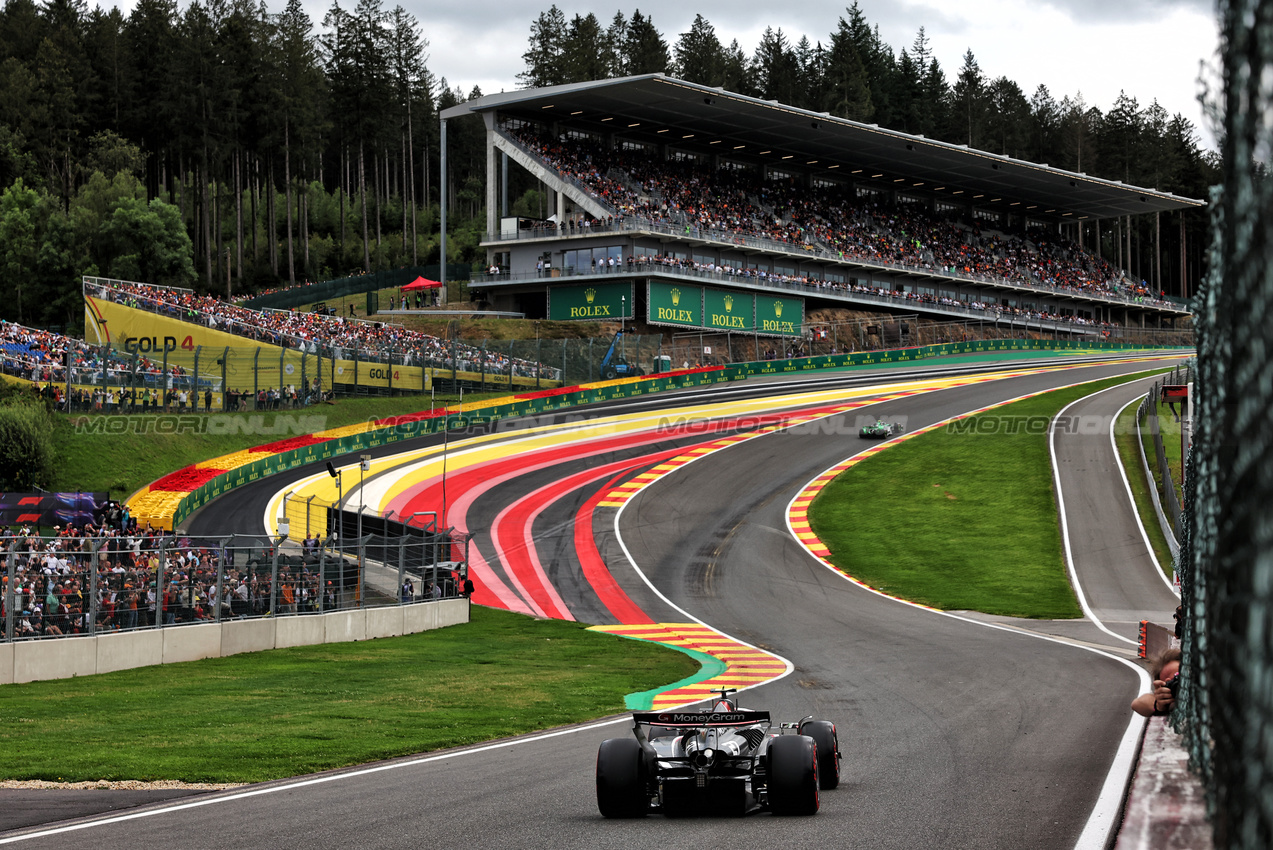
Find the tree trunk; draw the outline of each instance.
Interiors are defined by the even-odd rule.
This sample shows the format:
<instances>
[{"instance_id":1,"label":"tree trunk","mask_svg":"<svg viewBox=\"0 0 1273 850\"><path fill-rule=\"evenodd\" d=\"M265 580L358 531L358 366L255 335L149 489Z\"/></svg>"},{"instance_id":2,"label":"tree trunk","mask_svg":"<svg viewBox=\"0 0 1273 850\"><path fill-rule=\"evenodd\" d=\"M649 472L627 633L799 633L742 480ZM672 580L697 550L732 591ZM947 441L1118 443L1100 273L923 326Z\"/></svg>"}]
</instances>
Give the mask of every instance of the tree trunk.
<instances>
[{"instance_id":1,"label":"tree trunk","mask_svg":"<svg viewBox=\"0 0 1273 850\"><path fill-rule=\"evenodd\" d=\"M340 249L341 259L343 262L346 242L346 215L345 206L348 195L347 189L348 179L348 151L342 143L341 151L343 180L341 183L340 208L340 218L341 222L340 233Z\"/></svg>"},{"instance_id":2,"label":"tree trunk","mask_svg":"<svg viewBox=\"0 0 1273 850\"><path fill-rule=\"evenodd\" d=\"M251 186L249 194L251 225L251 249L254 268L259 261L258 233L259 229L258 206L260 187L259 158L254 156L251 159Z\"/></svg>"},{"instance_id":3,"label":"tree trunk","mask_svg":"<svg viewBox=\"0 0 1273 850\"><path fill-rule=\"evenodd\" d=\"M236 150L234 166L234 177L236 216L236 277L241 290L243 286L243 275L244 253L243 249L244 233L243 200L242 201L243 188L242 159L244 153L240 150Z\"/></svg>"},{"instance_id":4,"label":"tree trunk","mask_svg":"<svg viewBox=\"0 0 1273 850\"><path fill-rule=\"evenodd\" d=\"M409 167L409 159L406 146L407 142L406 135L402 135L403 155L401 161L402 171L402 187L400 195L402 210L402 253L400 262L405 265L407 256L406 243L408 236L408 203L406 187L406 172Z\"/></svg>"},{"instance_id":5,"label":"tree trunk","mask_svg":"<svg viewBox=\"0 0 1273 850\"><path fill-rule=\"evenodd\" d=\"M414 157L410 99L408 97L407 148L405 159L409 171L407 183L410 201L411 219L411 256L413 265L418 265L417 246L416 191L414 168ZM407 199L404 193L404 205Z\"/></svg>"},{"instance_id":6,"label":"tree trunk","mask_svg":"<svg viewBox=\"0 0 1273 850\"><path fill-rule=\"evenodd\" d=\"M209 197L210 189L208 178L208 158L206 144L203 148L202 167L200 175L200 185L202 196L201 210L202 216L201 227L205 264L205 284L210 290L213 284L212 269L212 258Z\"/></svg>"},{"instance_id":7,"label":"tree trunk","mask_svg":"<svg viewBox=\"0 0 1273 850\"><path fill-rule=\"evenodd\" d=\"M362 234L364 254L364 270L369 274L371 270L369 251L369 230L367 208L364 149L363 142L360 138L359 145L358 170L359 189L361 201Z\"/></svg>"},{"instance_id":8,"label":"tree trunk","mask_svg":"<svg viewBox=\"0 0 1273 850\"><path fill-rule=\"evenodd\" d=\"M305 276L308 281L312 273L311 268L308 223L308 184L300 192L299 200L301 209L300 216L301 235L303 246L303 252Z\"/></svg>"},{"instance_id":9,"label":"tree trunk","mask_svg":"<svg viewBox=\"0 0 1273 850\"><path fill-rule=\"evenodd\" d=\"M285 175L287 214L286 220L287 236L287 263L289 284L295 285L295 273L293 235L293 221L292 188L290 173L290 140L288 123L285 119L285 138L284 142L285 160Z\"/></svg>"},{"instance_id":10,"label":"tree trunk","mask_svg":"<svg viewBox=\"0 0 1273 850\"><path fill-rule=\"evenodd\" d=\"M273 168L273 161L271 160L267 172L267 177L265 184L267 192L267 243L272 274L276 279L279 275L279 261L277 241L277 224L276 195Z\"/></svg>"}]
</instances>

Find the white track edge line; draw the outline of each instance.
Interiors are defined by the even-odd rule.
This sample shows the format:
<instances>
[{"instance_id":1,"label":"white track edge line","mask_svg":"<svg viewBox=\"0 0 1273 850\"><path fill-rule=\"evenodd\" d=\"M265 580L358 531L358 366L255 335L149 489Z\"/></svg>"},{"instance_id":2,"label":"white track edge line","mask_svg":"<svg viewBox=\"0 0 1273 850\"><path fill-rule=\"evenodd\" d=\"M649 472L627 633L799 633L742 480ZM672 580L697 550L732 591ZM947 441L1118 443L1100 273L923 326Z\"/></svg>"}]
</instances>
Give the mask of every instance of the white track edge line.
<instances>
[{"instance_id":1,"label":"white track edge line","mask_svg":"<svg viewBox=\"0 0 1273 850\"><path fill-rule=\"evenodd\" d=\"M1163 570L1139 512L1126 470L1117 446L1115 431L1119 419L1127 408L1140 401L1142 397L1138 397L1131 400L1121 408L1114 416L1110 426L1110 441L1126 493L1131 504L1133 515L1136 519L1137 525L1147 552L1152 561L1159 566L1155 571L1176 597L1180 597L1180 592ZM1141 450L1137 453L1144 456ZM1138 450L1140 445L1138 440Z\"/></svg>"}]
</instances>

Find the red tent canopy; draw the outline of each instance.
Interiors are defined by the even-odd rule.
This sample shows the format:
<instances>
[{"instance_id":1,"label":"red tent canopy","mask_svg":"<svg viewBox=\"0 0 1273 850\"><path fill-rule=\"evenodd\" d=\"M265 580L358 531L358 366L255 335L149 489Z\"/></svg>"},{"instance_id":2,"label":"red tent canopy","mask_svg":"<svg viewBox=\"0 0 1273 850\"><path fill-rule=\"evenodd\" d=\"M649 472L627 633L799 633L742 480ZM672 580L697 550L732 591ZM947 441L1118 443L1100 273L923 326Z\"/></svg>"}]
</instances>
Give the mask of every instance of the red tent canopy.
<instances>
[{"instance_id":1,"label":"red tent canopy","mask_svg":"<svg viewBox=\"0 0 1273 850\"><path fill-rule=\"evenodd\" d=\"M439 281L430 280L422 277L417 277L414 281L402 287L402 291L413 291L432 288L440 288L443 284Z\"/></svg>"}]
</instances>

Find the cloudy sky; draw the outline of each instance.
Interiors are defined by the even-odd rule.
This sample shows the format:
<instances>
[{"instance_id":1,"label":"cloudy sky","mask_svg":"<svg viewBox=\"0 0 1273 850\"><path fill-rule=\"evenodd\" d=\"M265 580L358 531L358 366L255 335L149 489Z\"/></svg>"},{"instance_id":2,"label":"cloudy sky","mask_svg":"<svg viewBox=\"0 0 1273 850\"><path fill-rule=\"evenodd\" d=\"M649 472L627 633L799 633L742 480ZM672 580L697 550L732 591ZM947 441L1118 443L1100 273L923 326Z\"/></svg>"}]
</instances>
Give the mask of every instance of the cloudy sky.
<instances>
[{"instance_id":1,"label":"cloudy sky","mask_svg":"<svg viewBox=\"0 0 1273 850\"><path fill-rule=\"evenodd\" d=\"M1107 111L1122 90L1145 106L1157 99L1170 114L1180 113L1196 125L1202 145L1214 147L1213 135L1198 100L1201 76L1215 77L1200 66L1214 67L1218 36L1213 0L858 0L861 10L895 52L910 46L923 25L934 54L952 82L970 48L987 78L1006 76L1016 81L1028 96L1044 83L1056 99L1081 93L1086 103ZM551 6L490 0L383 0L386 10L400 3L418 18L429 41L427 65L434 74L467 95L476 86L487 94L516 89L533 20ZM643 0L605 5L556 0L567 19L592 11L605 26L619 10L628 18L637 8L652 21L671 46L700 13L711 23L724 45L735 39L750 56L767 26L782 30L794 44L802 35L825 44L851 0L833 3L775 3L770 0L719 0L688 6L677 0ZM317 26L333 0L304 0ZM96 0L100 6L118 5L129 12L135 0ZM280 11L286 0L266 0L270 11ZM338 0L345 9L352 9L357 0Z\"/></svg>"},{"instance_id":2,"label":"cloudy sky","mask_svg":"<svg viewBox=\"0 0 1273 850\"><path fill-rule=\"evenodd\" d=\"M952 82L970 48L987 77L1007 76L1019 83L1028 97L1042 83L1059 99L1081 93L1086 102L1106 111L1122 90L1146 106L1156 98L1170 114L1180 113L1194 123L1204 145L1213 146L1212 137L1198 101L1201 62L1214 67L1218 36L1213 0L858 0L861 10L895 52L910 46L923 25L936 57ZM523 68L532 20L550 6L517 5L525 12L510 12L507 0L467 0L455 3L432 0L400 0L420 20L429 40L429 69L466 94L476 85L486 94L517 88L516 76ZM725 45L735 38L750 55L766 27L781 28L794 44L803 35L826 44L849 3L775 3L770 0L739 0L691 5L665 0L603 5L557 0L567 19L592 11L606 26L618 10L630 17L635 8L651 19L671 46L688 29L696 13L705 16Z\"/></svg>"}]
</instances>

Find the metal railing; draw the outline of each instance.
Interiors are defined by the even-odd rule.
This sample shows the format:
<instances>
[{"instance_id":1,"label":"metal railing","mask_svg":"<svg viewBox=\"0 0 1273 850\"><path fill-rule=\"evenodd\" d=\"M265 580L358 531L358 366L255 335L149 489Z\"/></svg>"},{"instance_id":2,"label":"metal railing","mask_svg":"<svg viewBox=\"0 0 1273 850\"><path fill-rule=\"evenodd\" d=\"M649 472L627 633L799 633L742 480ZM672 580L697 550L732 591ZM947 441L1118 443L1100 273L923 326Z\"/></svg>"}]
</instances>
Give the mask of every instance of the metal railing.
<instances>
[{"instance_id":1,"label":"metal railing","mask_svg":"<svg viewBox=\"0 0 1273 850\"><path fill-rule=\"evenodd\" d=\"M390 606L460 596L467 573L463 544L430 529L394 530L381 524L361 537L340 540L338 535L287 538L234 534L222 536L121 535L100 537L6 537L0 543L4 558L5 589L1 598L4 641L48 639L72 635L94 635L263 617L318 614L357 608Z\"/></svg>"}]
</instances>

